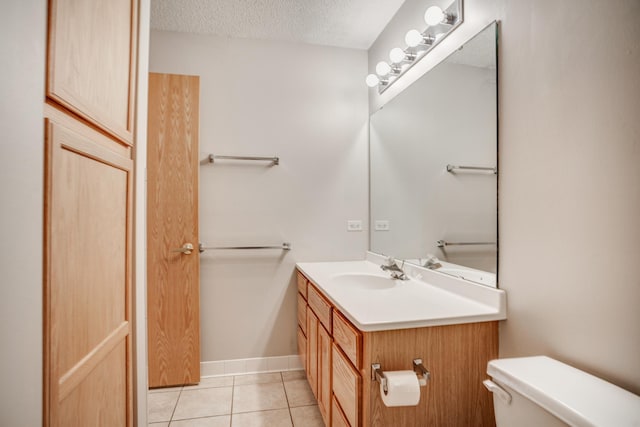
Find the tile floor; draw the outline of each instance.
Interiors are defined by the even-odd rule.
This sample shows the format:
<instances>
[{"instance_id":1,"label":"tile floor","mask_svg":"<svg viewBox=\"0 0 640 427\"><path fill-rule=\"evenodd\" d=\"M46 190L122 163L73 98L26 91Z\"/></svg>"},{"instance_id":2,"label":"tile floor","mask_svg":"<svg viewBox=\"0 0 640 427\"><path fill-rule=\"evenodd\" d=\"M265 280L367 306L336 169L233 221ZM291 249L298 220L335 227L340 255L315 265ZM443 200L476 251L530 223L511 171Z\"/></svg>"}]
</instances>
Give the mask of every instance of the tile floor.
<instances>
[{"instance_id":1,"label":"tile floor","mask_svg":"<svg viewBox=\"0 0 640 427\"><path fill-rule=\"evenodd\" d=\"M148 417L149 427L325 427L316 402L303 371L279 372L208 378L202 379L201 383L195 386L190 386L150 390L148 396Z\"/></svg>"}]
</instances>

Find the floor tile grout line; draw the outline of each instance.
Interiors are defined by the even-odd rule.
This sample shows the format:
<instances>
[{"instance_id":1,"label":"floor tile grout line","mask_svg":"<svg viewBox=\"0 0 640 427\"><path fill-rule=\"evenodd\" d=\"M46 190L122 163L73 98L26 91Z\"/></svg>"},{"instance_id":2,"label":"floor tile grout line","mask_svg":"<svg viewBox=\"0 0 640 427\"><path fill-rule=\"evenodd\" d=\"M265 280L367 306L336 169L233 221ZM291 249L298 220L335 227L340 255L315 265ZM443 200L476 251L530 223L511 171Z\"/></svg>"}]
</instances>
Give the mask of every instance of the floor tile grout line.
<instances>
[{"instance_id":1,"label":"floor tile grout line","mask_svg":"<svg viewBox=\"0 0 640 427\"><path fill-rule=\"evenodd\" d=\"M235 393L235 386L236 376L233 376L232 388L231 401L230 413L229 422L229 427L233 426L233 405Z\"/></svg>"},{"instance_id":2,"label":"floor tile grout line","mask_svg":"<svg viewBox=\"0 0 640 427\"><path fill-rule=\"evenodd\" d=\"M226 414L212 415L192 416L190 417L173 420L172 421L180 422L185 421L202 419L219 418L226 417L230 415L225 413ZM169 421L158 421L160 422L148 423L150 424L154 424L167 422Z\"/></svg>"},{"instance_id":3,"label":"floor tile grout line","mask_svg":"<svg viewBox=\"0 0 640 427\"><path fill-rule=\"evenodd\" d=\"M169 426L170 426L173 420L174 415L177 408L178 402L179 404L180 397L182 393L183 387L180 387L180 391L179 392L178 397L174 406L169 422Z\"/></svg>"},{"instance_id":4,"label":"floor tile grout line","mask_svg":"<svg viewBox=\"0 0 640 427\"><path fill-rule=\"evenodd\" d=\"M289 414L289 419L290 417L292 427L295 427L291 410L291 406L290 404L288 395L287 390L285 384L284 377L282 374L282 372L280 372L280 375L282 379L283 389L284 387L285 396L287 403L287 407Z\"/></svg>"}]
</instances>

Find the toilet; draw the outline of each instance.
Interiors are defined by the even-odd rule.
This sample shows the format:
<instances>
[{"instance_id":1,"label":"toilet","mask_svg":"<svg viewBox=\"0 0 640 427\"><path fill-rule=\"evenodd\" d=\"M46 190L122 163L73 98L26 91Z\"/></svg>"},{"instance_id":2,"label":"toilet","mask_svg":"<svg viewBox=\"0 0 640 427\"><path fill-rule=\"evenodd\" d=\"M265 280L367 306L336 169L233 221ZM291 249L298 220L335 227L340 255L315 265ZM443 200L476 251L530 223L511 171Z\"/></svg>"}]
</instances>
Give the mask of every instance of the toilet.
<instances>
[{"instance_id":1,"label":"toilet","mask_svg":"<svg viewBox=\"0 0 640 427\"><path fill-rule=\"evenodd\" d=\"M494 405L497 427L554 427L558 426L593 427L640 427L640 397L592 375L545 356L510 358L493 360L488 363L487 372L493 379L482 382L493 394Z\"/></svg>"}]
</instances>

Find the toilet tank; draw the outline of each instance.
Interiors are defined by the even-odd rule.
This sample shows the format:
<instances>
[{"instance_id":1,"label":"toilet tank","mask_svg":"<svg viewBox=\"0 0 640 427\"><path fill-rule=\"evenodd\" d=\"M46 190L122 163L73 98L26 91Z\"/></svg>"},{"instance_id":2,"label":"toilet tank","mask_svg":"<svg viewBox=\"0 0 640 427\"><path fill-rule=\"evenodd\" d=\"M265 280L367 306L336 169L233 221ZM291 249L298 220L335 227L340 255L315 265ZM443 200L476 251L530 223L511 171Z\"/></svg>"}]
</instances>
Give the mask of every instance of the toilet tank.
<instances>
[{"instance_id":1,"label":"toilet tank","mask_svg":"<svg viewBox=\"0 0 640 427\"><path fill-rule=\"evenodd\" d=\"M488 362L487 372L493 379L484 383L494 394L494 404L497 427L520 427L537 426L554 427L558 426L619 427L640 427L640 397L592 375L545 356L499 359Z\"/></svg>"}]
</instances>

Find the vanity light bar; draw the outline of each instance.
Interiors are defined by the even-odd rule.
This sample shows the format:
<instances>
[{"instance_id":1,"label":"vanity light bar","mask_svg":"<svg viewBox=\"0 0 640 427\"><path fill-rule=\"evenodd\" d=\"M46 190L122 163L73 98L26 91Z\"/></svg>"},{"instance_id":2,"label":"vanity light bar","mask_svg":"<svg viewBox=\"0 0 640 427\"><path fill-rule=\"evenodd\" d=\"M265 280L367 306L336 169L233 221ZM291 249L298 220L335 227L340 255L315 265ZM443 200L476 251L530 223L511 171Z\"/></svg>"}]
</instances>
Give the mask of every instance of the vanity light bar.
<instances>
[{"instance_id":1,"label":"vanity light bar","mask_svg":"<svg viewBox=\"0 0 640 427\"><path fill-rule=\"evenodd\" d=\"M413 29L406 33L405 42L407 47L403 49L396 47L390 51L390 63L383 61L376 63L376 74L369 74L365 80L366 84L372 88L377 86L378 92L382 93L431 50L463 22L463 0L454 0L448 8L444 10L437 6L431 6L425 11L424 19L427 24L426 29L421 32Z\"/></svg>"}]
</instances>

